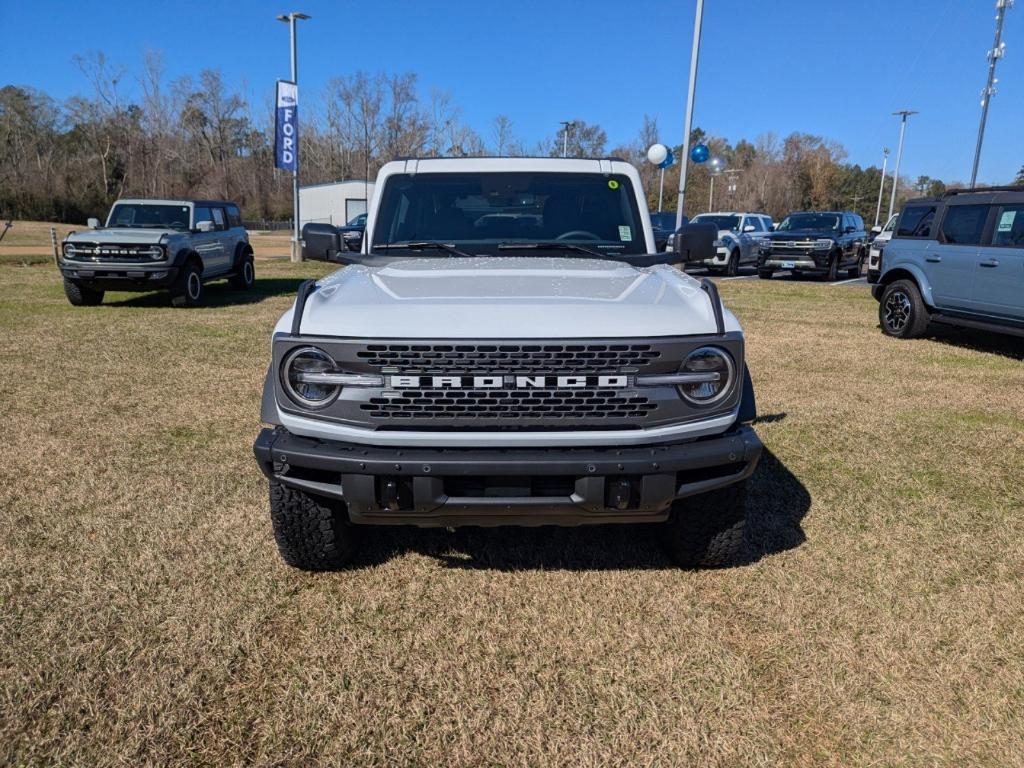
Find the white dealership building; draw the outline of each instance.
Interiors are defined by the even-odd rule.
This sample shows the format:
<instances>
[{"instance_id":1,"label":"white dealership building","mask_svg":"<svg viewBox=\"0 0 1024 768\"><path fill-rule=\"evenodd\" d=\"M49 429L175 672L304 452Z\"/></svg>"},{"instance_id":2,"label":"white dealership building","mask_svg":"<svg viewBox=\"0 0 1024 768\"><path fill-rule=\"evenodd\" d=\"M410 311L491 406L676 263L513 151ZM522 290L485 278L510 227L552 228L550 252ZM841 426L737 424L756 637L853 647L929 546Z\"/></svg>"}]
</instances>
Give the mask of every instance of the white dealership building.
<instances>
[{"instance_id":1,"label":"white dealership building","mask_svg":"<svg viewBox=\"0 0 1024 768\"><path fill-rule=\"evenodd\" d=\"M313 223L325 223L337 226L343 226L357 216L367 211L368 203L373 194L374 183L362 180L331 182L300 187L299 192L300 214L300 224Z\"/></svg>"}]
</instances>

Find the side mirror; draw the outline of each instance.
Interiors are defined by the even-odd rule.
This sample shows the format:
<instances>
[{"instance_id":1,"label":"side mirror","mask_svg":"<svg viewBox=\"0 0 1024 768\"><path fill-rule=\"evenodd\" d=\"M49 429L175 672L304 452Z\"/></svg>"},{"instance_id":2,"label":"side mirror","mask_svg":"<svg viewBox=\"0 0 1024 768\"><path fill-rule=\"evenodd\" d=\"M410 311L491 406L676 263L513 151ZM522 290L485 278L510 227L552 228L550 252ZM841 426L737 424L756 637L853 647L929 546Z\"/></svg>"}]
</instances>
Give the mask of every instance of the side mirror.
<instances>
[{"instance_id":1,"label":"side mirror","mask_svg":"<svg viewBox=\"0 0 1024 768\"><path fill-rule=\"evenodd\" d=\"M330 261L346 248L342 243L341 237L336 227L329 224L319 223L307 223L302 228L302 259L307 260Z\"/></svg>"},{"instance_id":2,"label":"side mirror","mask_svg":"<svg viewBox=\"0 0 1024 768\"><path fill-rule=\"evenodd\" d=\"M871 232L871 233L876 235L881 233L882 231L882 227L877 225L872 227Z\"/></svg>"},{"instance_id":3,"label":"side mirror","mask_svg":"<svg viewBox=\"0 0 1024 768\"><path fill-rule=\"evenodd\" d=\"M853 226L847 226L844 230L845 233L851 233L856 231L856 228Z\"/></svg>"},{"instance_id":4,"label":"side mirror","mask_svg":"<svg viewBox=\"0 0 1024 768\"><path fill-rule=\"evenodd\" d=\"M100 227L100 223L98 219L94 217L87 218L87 226L91 229L97 229Z\"/></svg>"},{"instance_id":5,"label":"side mirror","mask_svg":"<svg viewBox=\"0 0 1024 768\"><path fill-rule=\"evenodd\" d=\"M206 233L210 232L214 230L214 222L207 220L203 221L197 222L196 226L196 230L201 233Z\"/></svg>"},{"instance_id":6,"label":"side mirror","mask_svg":"<svg viewBox=\"0 0 1024 768\"><path fill-rule=\"evenodd\" d=\"M716 252L714 242L718 235L718 230L716 224L704 223L691 223L684 226L671 236L672 251L680 257L680 261L684 263L702 262L714 258Z\"/></svg>"},{"instance_id":7,"label":"side mirror","mask_svg":"<svg viewBox=\"0 0 1024 768\"><path fill-rule=\"evenodd\" d=\"M772 225L769 225L768 231L772 232L776 231L776 225L774 224L770 224Z\"/></svg>"},{"instance_id":8,"label":"side mirror","mask_svg":"<svg viewBox=\"0 0 1024 768\"><path fill-rule=\"evenodd\" d=\"M743 233L748 233L756 231L756 227L752 225L746 225L743 229Z\"/></svg>"}]
</instances>

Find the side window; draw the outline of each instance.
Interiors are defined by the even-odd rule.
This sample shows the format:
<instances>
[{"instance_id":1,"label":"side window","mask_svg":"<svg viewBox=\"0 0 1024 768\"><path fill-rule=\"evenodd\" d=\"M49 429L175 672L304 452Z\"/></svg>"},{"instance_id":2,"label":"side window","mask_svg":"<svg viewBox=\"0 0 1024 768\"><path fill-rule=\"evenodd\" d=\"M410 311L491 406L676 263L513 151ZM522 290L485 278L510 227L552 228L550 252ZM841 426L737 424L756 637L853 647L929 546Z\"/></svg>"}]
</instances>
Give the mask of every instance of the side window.
<instances>
[{"instance_id":1,"label":"side window","mask_svg":"<svg viewBox=\"0 0 1024 768\"><path fill-rule=\"evenodd\" d=\"M856 214L852 216L854 226L858 232L864 231L864 223L862 217Z\"/></svg>"},{"instance_id":2,"label":"side window","mask_svg":"<svg viewBox=\"0 0 1024 768\"><path fill-rule=\"evenodd\" d=\"M899 217L895 236L901 238L926 238L930 237L936 210L935 206L920 205L906 208Z\"/></svg>"},{"instance_id":3,"label":"side window","mask_svg":"<svg viewBox=\"0 0 1024 768\"><path fill-rule=\"evenodd\" d=\"M196 207L194 210L194 216L193 229L197 229L200 223L204 221L213 221L211 210L209 207Z\"/></svg>"},{"instance_id":4,"label":"side window","mask_svg":"<svg viewBox=\"0 0 1024 768\"><path fill-rule=\"evenodd\" d=\"M216 230L222 231L227 229L226 217L222 208L211 208Z\"/></svg>"},{"instance_id":5,"label":"side window","mask_svg":"<svg viewBox=\"0 0 1024 768\"><path fill-rule=\"evenodd\" d=\"M751 216L746 218L746 224L754 227L754 233L759 233L763 231L763 226L761 218L758 216Z\"/></svg>"},{"instance_id":6,"label":"side window","mask_svg":"<svg viewBox=\"0 0 1024 768\"><path fill-rule=\"evenodd\" d=\"M976 245L981 243L981 239L988 215L989 205L980 204L978 205L954 205L947 208L941 227L941 234L944 242L950 244Z\"/></svg>"},{"instance_id":7,"label":"side window","mask_svg":"<svg viewBox=\"0 0 1024 768\"><path fill-rule=\"evenodd\" d=\"M998 207L995 227L990 245L1004 247L1024 248L1024 204L1012 204Z\"/></svg>"},{"instance_id":8,"label":"side window","mask_svg":"<svg viewBox=\"0 0 1024 768\"><path fill-rule=\"evenodd\" d=\"M237 206L231 205L226 208L229 226L233 228L239 228L243 226L240 212Z\"/></svg>"}]
</instances>

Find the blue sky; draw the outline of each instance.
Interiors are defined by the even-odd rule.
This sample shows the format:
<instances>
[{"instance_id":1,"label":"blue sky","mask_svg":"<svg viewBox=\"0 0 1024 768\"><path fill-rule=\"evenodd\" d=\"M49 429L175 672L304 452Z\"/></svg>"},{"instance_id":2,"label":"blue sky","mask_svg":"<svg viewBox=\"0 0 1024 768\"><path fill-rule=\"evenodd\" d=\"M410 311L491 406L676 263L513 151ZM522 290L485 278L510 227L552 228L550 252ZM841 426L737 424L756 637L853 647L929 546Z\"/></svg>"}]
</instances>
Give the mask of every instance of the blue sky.
<instances>
[{"instance_id":1,"label":"blue sky","mask_svg":"<svg viewBox=\"0 0 1024 768\"><path fill-rule=\"evenodd\" d=\"M645 112L657 118L665 143L681 142L694 0L522 0L515 2L448 0L376 0L372 2L309 0L226 2L69 2L0 0L4 36L0 40L0 82L34 86L59 98L86 91L88 85L72 61L73 54L103 49L111 59L136 72L146 48L162 49L169 77L217 67L258 105L269 98L275 78L288 76L287 28L273 16L293 9L314 16L300 26L299 81L304 92L321 89L328 78L358 70L416 71L424 97L433 86L451 91L469 123L487 137L491 120L502 112L512 117L516 134L530 146L556 131L560 120L577 117L604 126L611 146L634 139ZM794 131L821 134L842 142L854 163L880 164L882 146L896 147L899 122L889 114L900 107L920 110L909 125L903 169L906 175L926 174L947 180L968 180L986 71L985 55L994 34L995 0L707 0L694 123L711 133L735 140L772 130L782 136ZM1005 34L1008 55L1000 62L998 93L993 100L979 178L988 182L1008 182L1024 162L1024 4L1008 12Z\"/></svg>"}]
</instances>

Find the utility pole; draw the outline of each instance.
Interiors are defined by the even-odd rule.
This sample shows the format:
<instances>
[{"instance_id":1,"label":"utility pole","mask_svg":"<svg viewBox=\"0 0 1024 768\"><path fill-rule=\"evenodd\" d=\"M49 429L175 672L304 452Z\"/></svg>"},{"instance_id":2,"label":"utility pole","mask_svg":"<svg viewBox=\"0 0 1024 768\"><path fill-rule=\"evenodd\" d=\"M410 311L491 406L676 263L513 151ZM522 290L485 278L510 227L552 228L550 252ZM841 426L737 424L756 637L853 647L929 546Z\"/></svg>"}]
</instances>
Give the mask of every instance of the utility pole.
<instances>
[{"instance_id":1,"label":"utility pole","mask_svg":"<svg viewBox=\"0 0 1024 768\"><path fill-rule=\"evenodd\" d=\"M875 227L879 226L880 214L885 183L887 162L890 151L887 147L883 149L883 164L882 168L881 179L876 210L876 214L874 222Z\"/></svg>"},{"instance_id":2,"label":"utility pole","mask_svg":"<svg viewBox=\"0 0 1024 768\"><path fill-rule=\"evenodd\" d=\"M569 130L576 125L574 121L561 121L561 125L563 126L563 152L562 157L567 158L567 147Z\"/></svg>"},{"instance_id":3,"label":"utility pole","mask_svg":"<svg viewBox=\"0 0 1024 768\"><path fill-rule=\"evenodd\" d=\"M684 138L681 165L676 220L676 230L681 229L685 208L685 192L689 162L690 144L694 100L701 33L702 26L703 0L696 0L696 8L690 66L687 102L684 123Z\"/></svg>"},{"instance_id":4,"label":"utility pole","mask_svg":"<svg viewBox=\"0 0 1024 768\"><path fill-rule=\"evenodd\" d=\"M293 172L293 232L291 256L291 262L300 262L302 258L300 243L299 204L299 191L298 164ZM280 21L290 24L290 29L291 81L297 85L297 49L296 20L310 20L310 15L297 12L292 12L286 15L280 15L275 18ZM298 157L298 146L296 142L296 152Z\"/></svg>"},{"instance_id":5,"label":"utility pole","mask_svg":"<svg viewBox=\"0 0 1024 768\"><path fill-rule=\"evenodd\" d=\"M896 161L893 176L893 186L891 194L888 218L891 218L894 210L899 178L899 172L904 145L904 140L908 117L918 112L910 110L900 110L891 114L901 117L901 126Z\"/></svg>"},{"instance_id":6,"label":"utility pole","mask_svg":"<svg viewBox=\"0 0 1024 768\"><path fill-rule=\"evenodd\" d=\"M975 188L988 112L990 101L996 90L994 86L997 81L995 77L997 61L1004 56L1005 44L1001 40L1006 10L1013 6L1014 0L997 0L996 5L997 10L996 23L996 29L993 47L988 53L988 72L986 85L982 92L982 111L978 133L970 183L970 188Z\"/></svg>"}]
</instances>

